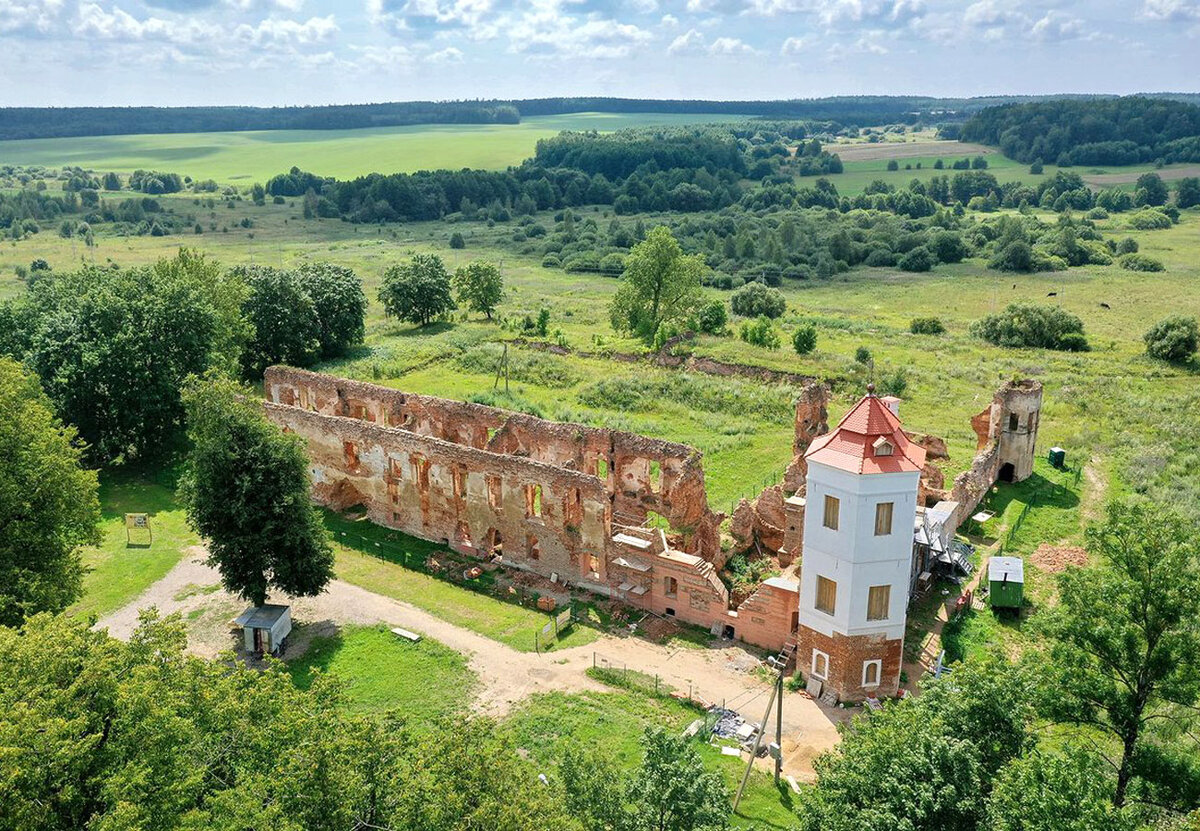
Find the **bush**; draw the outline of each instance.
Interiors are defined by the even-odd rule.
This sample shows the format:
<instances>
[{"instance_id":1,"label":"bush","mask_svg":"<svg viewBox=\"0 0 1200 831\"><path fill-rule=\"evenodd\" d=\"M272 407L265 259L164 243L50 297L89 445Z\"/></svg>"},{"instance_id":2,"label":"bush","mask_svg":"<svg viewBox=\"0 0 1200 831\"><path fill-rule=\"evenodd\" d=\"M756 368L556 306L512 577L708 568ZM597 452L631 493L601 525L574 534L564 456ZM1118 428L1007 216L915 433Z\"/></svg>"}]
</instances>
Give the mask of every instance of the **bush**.
<instances>
[{"instance_id":1,"label":"bush","mask_svg":"<svg viewBox=\"0 0 1200 831\"><path fill-rule=\"evenodd\" d=\"M551 253L544 256L541 265L545 268L558 268L562 266L561 259L555 254Z\"/></svg>"},{"instance_id":2,"label":"bush","mask_svg":"<svg viewBox=\"0 0 1200 831\"><path fill-rule=\"evenodd\" d=\"M803 324L793 333L792 344L797 354L803 355L811 353L815 348L817 337L817 331L815 325L809 324Z\"/></svg>"},{"instance_id":3,"label":"bush","mask_svg":"<svg viewBox=\"0 0 1200 831\"><path fill-rule=\"evenodd\" d=\"M906 370L902 367L893 372L880 377L879 385L879 389L882 394L899 397L903 397L907 389L908 380Z\"/></svg>"},{"instance_id":4,"label":"bush","mask_svg":"<svg viewBox=\"0 0 1200 831\"><path fill-rule=\"evenodd\" d=\"M757 282L751 282L734 292L731 298L732 309L735 314L745 317L757 317L761 316L772 319L780 317L786 309L786 302L784 296L779 290L771 288Z\"/></svg>"},{"instance_id":5,"label":"bush","mask_svg":"<svg viewBox=\"0 0 1200 831\"><path fill-rule=\"evenodd\" d=\"M1088 345L1084 335L1082 321L1076 316L1058 307L1016 303L1008 306L1002 311L975 322L971 327L972 334L998 346L1009 347L1027 347L1053 349L1065 351L1087 351Z\"/></svg>"},{"instance_id":6,"label":"bush","mask_svg":"<svg viewBox=\"0 0 1200 831\"><path fill-rule=\"evenodd\" d=\"M781 340L778 332L774 327L770 318L765 315L761 315L754 320L743 323L740 329L740 339L750 344L773 350L780 348Z\"/></svg>"},{"instance_id":7,"label":"bush","mask_svg":"<svg viewBox=\"0 0 1200 831\"><path fill-rule=\"evenodd\" d=\"M466 245L465 243L465 239L462 233L456 231L451 236L449 242L450 249L464 249Z\"/></svg>"},{"instance_id":8,"label":"bush","mask_svg":"<svg viewBox=\"0 0 1200 831\"><path fill-rule=\"evenodd\" d=\"M950 231L943 231L934 235L928 243L928 247L940 263L959 263L968 256L970 252L966 244L958 233Z\"/></svg>"},{"instance_id":9,"label":"bush","mask_svg":"<svg viewBox=\"0 0 1200 831\"><path fill-rule=\"evenodd\" d=\"M1122 256L1120 263L1121 267L1126 270L1142 272L1160 272L1165 270L1164 264L1160 261L1145 255L1133 253Z\"/></svg>"},{"instance_id":10,"label":"bush","mask_svg":"<svg viewBox=\"0 0 1200 831\"><path fill-rule=\"evenodd\" d=\"M1028 272L1034 270L1034 260L1032 248L1025 241L1015 240L1007 245L996 254L988 264L989 268L1005 271Z\"/></svg>"},{"instance_id":11,"label":"bush","mask_svg":"<svg viewBox=\"0 0 1200 831\"><path fill-rule=\"evenodd\" d=\"M702 307L697 317L697 328L702 332L709 334L722 334L728 321L728 316L724 302L714 299Z\"/></svg>"},{"instance_id":12,"label":"bush","mask_svg":"<svg viewBox=\"0 0 1200 831\"><path fill-rule=\"evenodd\" d=\"M898 266L901 270L909 272L926 272L932 269L936 262L935 256L924 245L911 250L899 260Z\"/></svg>"},{"instance_id":13,"label":"bush","mask_svg":"<svg viewBox=\"0 0 1200 831\"><path fill-rule=\"evenodd\" d=\"M923 317L921 318L914 318L910 323L910 332L913 334L920 334L937 335L945 332L945 327L938 317Z\"/></svg>"},{"instance_id":14,"label":"bush","mask_svg":"<svg viewBox=\"0 0 1200 831\"><path fill-rule=\"evenodd\" d=\"M872 355L868 348L864 346L860 346L855 350L854 360L859 363L866 365L872 363Z\"/></svg>"},{"instance_id":15,"label":"bush","mask_svg":"<svg viewBox=\"0 0 1200 831\"><path fill-rule=\"evenodd\" d=\"M1138 230L1158 230L1170 228L1173 223L1169 215L1161 211L1152 209L1143 209L1129 216L1128 221L1129 227Z\"/></svg>"},{"instance_id":16,"label":"bush","mask_svg":"<svg viewBox=\"0 0 1200 831\"><path fill-rule=\"evenodd\" d=\"M893 160L889 160L886 167L888 171L898 171L899 167L898 163L894 158Z\"/></svg>"},{"instance_id":17,"label":"bush","mask_svg":"<svg viewBox=\"0 0 1200 831\"><path fill-rule=\"evenodd\" d=\"M1151 357L1166 361L1177 362L1187 361L1196 353L1200 344L1200 326L1195 318L1176 315L1165 319L1146 332L1143 339L1146 345L1146 351Z\"/></svg>"},{"instance_id":18,"label":"bush","mask_svg":"<svg viewBox=\"0 0 1200 831\"><path fill-rule=\"evenodd\" d=\"M1139 245L1137 241L1130 237L1125 237L1116 245L1116 253L1123 255L1133 253L1137 253L1139 249Z\"/></svg>"}]
</instances>

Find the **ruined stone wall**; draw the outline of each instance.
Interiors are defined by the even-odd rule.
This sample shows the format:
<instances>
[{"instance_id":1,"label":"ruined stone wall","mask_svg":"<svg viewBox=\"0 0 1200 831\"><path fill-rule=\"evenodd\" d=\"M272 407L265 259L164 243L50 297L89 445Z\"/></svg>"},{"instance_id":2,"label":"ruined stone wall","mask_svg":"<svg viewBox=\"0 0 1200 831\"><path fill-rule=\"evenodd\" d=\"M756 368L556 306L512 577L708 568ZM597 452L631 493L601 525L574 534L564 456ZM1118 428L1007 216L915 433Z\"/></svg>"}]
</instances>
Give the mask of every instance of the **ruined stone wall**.
<instances>
[{"instance_id":1,"label":"ruined stone wall","mask_svg":"<svg viewBox=\"0 0 1200 831\"><path fill-rule=\"evenodd\" d=\"M719 526L723 517L710 511L705 492L701 454L689 446L619 431L551 421L487 406L407 393L382 386L284 367L271 367L265 372L264 387L268 401L326 415L354 418L508 456L524 458L601 479L608 496L615 523L634 526L645 522L649 511L663 516L682 536L684 550L710 560L720 555Z\"/></svg>"},{"instance_id":2,"label":"ruined stone wall","mask_svg":"<svg viewBox=\"0 0 1200 831\"><path fill-rule=\"evenodd\" d=\"M771 649L779 649L797 628L799 599L798 583L793 580L774 579L763 583L748 597L741 604L733 615L736 619L733 623L737 635L749 642L764 645Z\"/></svg>"},{"instance_id":3,"label":"ruined stone wall","mask_svg":"<svg viewBox=\"0 0 1200 831\"><path fill-rule=\"evenodd\" d=\"M306 440L312 465L313 495L317 502L340 510L361 503L372 521L476 555L502 554L504 563L573 580L605 581L605 552L610 536L608 495L601 481L590 475L554 467L532 459L497 454L365 420L313 412L296 407L266 403L268 419Z\"/></svg>"}]
</instances>

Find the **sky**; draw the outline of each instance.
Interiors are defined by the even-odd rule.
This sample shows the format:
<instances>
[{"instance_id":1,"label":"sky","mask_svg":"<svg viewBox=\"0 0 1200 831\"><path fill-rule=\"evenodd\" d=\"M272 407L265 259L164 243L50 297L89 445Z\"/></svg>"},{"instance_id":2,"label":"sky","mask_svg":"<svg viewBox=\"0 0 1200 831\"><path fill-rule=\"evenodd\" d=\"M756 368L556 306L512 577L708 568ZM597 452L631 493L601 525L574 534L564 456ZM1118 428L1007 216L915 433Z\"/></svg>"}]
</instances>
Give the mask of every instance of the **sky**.
<instances>
[{"instance_id":1,"label":"sky","mask_svg":"<svg viewBox=\"0 0 1200 831\"><path fill-rule=\"evenodd\" d=\"M1196 91L1200 70L1200 0L978 0L969 3L946 0L0 0L0 106L157 105L285 105L466 98L517 98L565 95L731 99L799 98L849 94L922 94L948 96L1082 92Z\"/></svg>"}]
</instances>

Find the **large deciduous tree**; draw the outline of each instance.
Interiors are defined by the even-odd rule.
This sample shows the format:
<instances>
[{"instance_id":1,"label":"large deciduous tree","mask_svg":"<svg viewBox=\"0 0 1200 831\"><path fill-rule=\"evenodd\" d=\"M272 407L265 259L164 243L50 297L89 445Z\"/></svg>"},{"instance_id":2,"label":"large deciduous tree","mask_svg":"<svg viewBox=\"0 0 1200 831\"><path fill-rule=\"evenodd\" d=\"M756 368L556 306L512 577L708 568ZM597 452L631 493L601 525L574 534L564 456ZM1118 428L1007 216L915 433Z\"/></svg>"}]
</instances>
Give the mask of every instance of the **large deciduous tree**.
<instances>
[{"instance_id":1,"label":"large deciduous tree","mask_svg":"<svg viewBox=\"0 0 1200 831\"><path fill-rule=\"evenodd\" d=\"M152 455L170 446L182 427L181 383L187 375L235 365L245 328L238 314L241 286L204 256L183 249L176 257L147 268L116 270L89 266L78 272L51 273L40 277L8 317L25 330L4 340L7 348L35 370L59 417L76 427L88 446L89 458L100 461Z\"/></svg>"},{"instance_id":2,"label":"large deciduous tree","mask_svg":"<svg viewBox=\"0 0 1200 831\"><path fill-rule=\"evenodd\" d=\"M272 588L292 595L313 596L320 593L332 577L333 555L324 526L309 497L308 460L300 438L284 433L266 420L259 403L231 381L210 375L203 379L190 379L184 390L191 447L179 489L191 526L208 541L211 562L219 571L226 588L261 606Z\"/></svg>"},{"instance_id":3,"label":"large deciduous tree","mask_svg":"<svg viewBox=\"0 0 1200 831\"><path fill-rule=\"evenodd\" d=\"M627 260L620 286L610 304L610 318L614 329L632 334L652 343L662 328L682 328L695 314L703 300L700 279L706 270L703 259L696 255L685 255L668 227L658 226L650 231L644 240L633 247Z\"/></svg>"},{"instance_id":4,"label":"large deciduous tree","mask_svg":"<svg viewBox=\"0 0 1200 831\"><path fill-rule=\"evenodd\" d=\"M1112 802L1120 808L1126 801L1140 764L1152 744L1149 729L1178 719L1180 708L1194 708L1200 698L1200 566L1200 528L1166 507L1136 501L1110 504L1104 521L1086 529L1087 549L1099 562L1087 568L1071 568L1058 577L1059 603L1046 612L1045 631L1050 636L1046 709L1051 717L1102 731L1114 737L1117 751L1111 761L1118 775Z\"/></svg>"},{"instance_id":5,"label":"large deciduous tree","mask_svg":"<svg viewBox=\"0 0 1200 831\"><path fill-rule=\"evenodd\" d=\"M536 771L488 722L473 720L416 725L401 717L350 714L336 679L322 675L302 690L279 664L263 670L186 655L183 625L176 619L159 620L150 613L126 643L89 628L89 621L38 614L20 630L0 627L0 819L5 829L156 829L162 831L229 828L316 831L383 828L443 831L579 829L564 808L558 788L539 785ZM446 735L457 736L452 753L445 746Z\"/></svg>"},{"instance_id":6,"label":"large deciduous tree","mask_svg":"<svg viewBox=\"0 0 1200 831\"><path fill-rule=\"evenodd\" d=\"M343 356L351 347L362 342L364 337L367 302L361 279L350 268L328 263L302 263L297 272L301 284L313 301L318 323L318 339L322 358L327 359Z\"/></svg>"},{"instance_id":7,"label":"large deciduous tree","mask_svg":"<svg viewBox=\"0 0 1200 831\"><path fill-rule=\"evenodd\" d=\"M588 831L718 831L727 828L730 814L730 797L719 773L706 771L694 748L686 738L670 735L661 729L648 729L642 738L643 760L640 768L627 774L620 772L611 762L571 748L565 753L560 771L566 790L568 807Z\"/></svg>"},{"instance_id":8,"label":"large deciduous tree","mask_svg":"<svg viewBox=\"0 0 1200 831\"><path fill-rule=\"evenodd\" d=\"M260 378L264 369L270 365L280 363L303 367L314 363L321 353L321 327L316 304L297 272L261 266L245 266L233 270L245 282L248 292L242 307L242 313L254 331L242 355L242 366L246 378Z\"/></svg>"},{"instance_id":9,"label":"large deciduous tree","mask_svg":"<svg viewBox=\"0 0 1200 831\"><path fill-rule=\"evenodd\" d=\"M426 254L417 254L407 263L390 266L384 273L379 295L387 316L424 326L436 318L455 308L450 278L440 257Z\"/></svg>"},{"instance_id":10,"label":"large deciduous tree","mask_svg":"<svg viewBox=\"0 0 1200 831\"><path fill-rule=\"evenodd\" d=\"M484 261L474 261L457 269L453 278L453 282L458 302L465 305L469 310L483 313L491 321L494 310L503 298L503 280L500 270L495 264Z\"/></svg>"},{"instance_id":11,"label":"large deciduous tree","mask_svg":"<svg viewBox=\"0 0 1200 831\"><path fill-rule=\"evenodd\" d=\"M0 356L0 625L15 626L28 616L39 611L62 611L80 595L82 572L80 546L98 542L99 510L96 473L80 467L81 452L74 440L76 431L59 423L37 381L12 360Z\"/></svg>"}]
</instances>

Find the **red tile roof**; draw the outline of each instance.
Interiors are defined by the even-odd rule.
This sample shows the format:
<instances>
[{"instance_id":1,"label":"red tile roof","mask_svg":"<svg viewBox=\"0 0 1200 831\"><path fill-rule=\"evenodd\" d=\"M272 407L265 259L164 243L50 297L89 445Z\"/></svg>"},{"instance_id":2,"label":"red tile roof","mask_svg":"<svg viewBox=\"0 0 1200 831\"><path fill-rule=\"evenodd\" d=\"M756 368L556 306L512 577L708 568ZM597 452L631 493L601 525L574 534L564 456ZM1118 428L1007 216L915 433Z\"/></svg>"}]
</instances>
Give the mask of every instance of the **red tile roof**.
<instances>
[{"instance_id":1,"label":"red tile roof","mask_svg":"<svg viewBox=\"0 0 1200 831\"><path fill-rule=\"evenodd\" d=\"M868 394L851 409L831 432L814 440L805 455L806 461L814 461L856 474L891 473L922 471L927 450L907 439L899 420L878 397ZM894 447L891 455L876 455L874 445L880 437L886 438Z\"/></svg>"}]
</instances>

